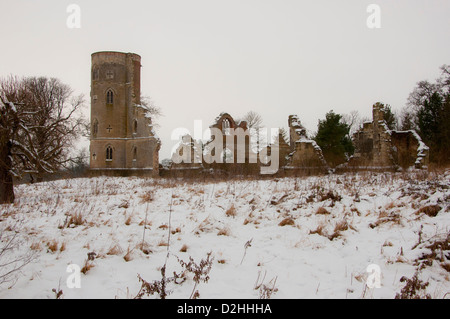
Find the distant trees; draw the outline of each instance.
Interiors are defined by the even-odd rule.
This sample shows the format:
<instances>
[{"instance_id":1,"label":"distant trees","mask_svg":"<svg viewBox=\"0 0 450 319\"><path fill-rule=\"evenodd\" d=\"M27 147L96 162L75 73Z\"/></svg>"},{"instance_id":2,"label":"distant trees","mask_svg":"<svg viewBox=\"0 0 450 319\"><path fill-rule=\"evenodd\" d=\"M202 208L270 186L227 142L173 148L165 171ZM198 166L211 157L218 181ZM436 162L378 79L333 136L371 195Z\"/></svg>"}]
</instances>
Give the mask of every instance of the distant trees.
<instances>
[{"instance_id":1,"label":"distant trees","mask_svg":"<svg viewBox=\"0 0 450 319\"><path fill-rule=\"evenodd\" d=\"M342 115L334 113L332 110L326 114L325 120L319 120L318 126L318 130L314 138L313 138L320 147L327 162L333 167L345 162L348 157L355 151L349 134L350 130L350 125L344 122Z\"/></svg>"},{"instance_id":2,"label":"distant trees","mask_svg":"<svg viewBox=\"0 0 450 319\"><path fill-rule=\"evenodd\" d=\"M19 78L11 76L0 81L0 183L0 203L12 202L14 198L12 180L13 176L20 178L27 174L40 181L45 174L52 173L61 168L66 166L71 162L70 149L76 139L81 133L86 124L84 119L79 111L84 102L83 95L73 96L73 91L69 86L54 78L38 77Z\"/></svg>"},{"instance_id":3,"label":"distant trees","mask_svg":"<svg viewBox=\"0 0 450 319\"><path fill-rule=\"evenodd\" d=\"M443 65L441 68L441 76L433 83L426 81L420 81L409 95L407 107L403 110L402 125L402 129L411 128L415 128L422 139L430 148L430 161L440 165L446 165L450 163L450 154L449 150L450 144L450 131L449 127L450 121L450 65Z\"/></svg>"}]
</instances>

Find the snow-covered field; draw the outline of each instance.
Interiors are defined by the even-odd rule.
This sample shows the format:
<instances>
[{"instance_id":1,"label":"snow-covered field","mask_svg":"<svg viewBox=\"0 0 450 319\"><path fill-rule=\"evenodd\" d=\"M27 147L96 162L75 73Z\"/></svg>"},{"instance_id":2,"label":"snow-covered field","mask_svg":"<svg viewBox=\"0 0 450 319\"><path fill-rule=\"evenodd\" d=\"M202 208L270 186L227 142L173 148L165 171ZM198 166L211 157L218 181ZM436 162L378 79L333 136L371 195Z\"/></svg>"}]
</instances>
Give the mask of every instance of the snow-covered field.
<instances>
[{"instance_id":1,"label":"snow-covered field","mask_svg":"<svg viewBox=\"0 0 450 319\"><path fill-rule=\"evenodd\" d=\"M187 263L191 258L197 266L211 252L212 262L208 281L195 285L193 272L185 272L182 279L167 282L168 298L189 298L195 289L201 298L258 298L269 292L271 298L394 298L406 284L402 277L412 278L416 271L421 281L430 283L423 292L434 298L448 298L450 290L450 253L448 246L450 227L450 171L441 174L418 172L393 174L367 173L264 180L235 180L215 182L186 182L179 180L107 177L83 178L16 186L16 203L0 206L1 250L11 238L11 249L0 253L0 276L20 266L22 257L34 258L0 285L0 298L56 298L56 291L62 291L61 298L134 298L142 287L138 275L147 282L162 281L161 268L166 264L166 277L172 277L174 271L181 274L184 269L180 260ZM67 272L67 267L74 263L84 270L80 275L80 288L70 288L66 282L75 283L76 272ZM379 277L380 288L373 286ZM143 297L159 298L157 294Z\"/></svg>"}]
</instances>

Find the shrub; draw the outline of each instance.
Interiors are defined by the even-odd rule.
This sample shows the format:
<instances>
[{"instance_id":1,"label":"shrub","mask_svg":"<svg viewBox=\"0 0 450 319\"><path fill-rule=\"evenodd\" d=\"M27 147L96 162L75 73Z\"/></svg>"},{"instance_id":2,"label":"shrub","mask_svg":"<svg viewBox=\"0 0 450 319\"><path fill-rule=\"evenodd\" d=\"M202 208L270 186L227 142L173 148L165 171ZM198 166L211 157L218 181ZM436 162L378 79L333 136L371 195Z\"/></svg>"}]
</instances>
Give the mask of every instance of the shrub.
<instances>
[{"instance_id":1,"label":"shrub","mask_svg":"<svg viewBox=\"0 0 450 319\"><path fill-rule=\"evenodd\" d=\"M429 284L429 282L424 282L418 278L418 274L417 271L411 279L404 276L400 277L400 282L406 282L405 286L401 290L401 292L396 294L395 299L431 299L431 295L426 293L426 288Z\"/></svg>"}]
</instances>

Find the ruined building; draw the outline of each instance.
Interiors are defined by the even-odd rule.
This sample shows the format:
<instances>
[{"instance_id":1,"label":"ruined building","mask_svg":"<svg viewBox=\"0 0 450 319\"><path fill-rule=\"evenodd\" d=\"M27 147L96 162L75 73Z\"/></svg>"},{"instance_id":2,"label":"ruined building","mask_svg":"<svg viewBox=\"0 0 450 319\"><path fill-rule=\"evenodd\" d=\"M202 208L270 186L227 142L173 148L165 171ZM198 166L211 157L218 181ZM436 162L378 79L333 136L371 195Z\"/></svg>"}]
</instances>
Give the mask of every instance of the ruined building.
<instances>
[{"instance_id":1,"label":"ruined building","mask_svg":"<svg viewBox=\"0 0 450 319\"><path fill-rule=\"evenodd\" d=\"M237 174L264 174L286 176L322 173L329 173L329 168L324 158L321 150L314 140L309 139L306 134L306 130L301 124L297 116L291 114L288 121L290 132L289 144L279 132L278 139L266 146L260 145L255 141L257 132L248 128L245 121L237 122L227 113L221 113L210 127L211 130L215 130L219 133L203 145L196 141L189 135L184 135L172 157L171 173L180 176L192 175L207 171L222 172ZM268 136L260 137L260 140L264 140ZM263 135L268 132L259 132Z\"/></svg>"},{"instance_id":2,"label":"ruined building","mask_svg":"<svg viewBox=\"0 0 450 319\"><path fill-rule=\"evenodd\" d=\"M153 175L159 175L159 159L158 154L160 147L160 140L153 131L152 122L147 109L141 105L140 96L140 80L141 58L138 54L106 51L93 53L91 57L92 68L91 73L91 125L90 148L90 168L94 171L120 171L124 172L129 171L144 171Z\"/></svg>"},{"instance_id":3,"label":"ruined building","mask_svg":"<svg viewBox=\"0 0 450 319\"><path fill-rule=\"evenodd\" d=\"M301 123L297 115L290 115L288 119L289 131L289 152L286 158L285 163L282 167L286 174L290 175L300 173L304 174L325 173L329 171L329 167L325 160L321 149L314 140L307 138L306 130ZM286 146L280 145L280 154L286 154Z\"/></svg>"},{"instance_id":4,"label":"ruined building","mask_svg":"<svg viewBox=\"0 0 450 319\"><path fill-rule=\"evenodd\" d=\"M140 100L140 80L141 58L138 54L106 51L92 53L91 86L91 125L90 148L90 167L93 172L120 174L139 174L159 176L159 152L161 144L153 129L150 113ZM204 144L200 141L194 141L189 135L184 136L169 165L164 164L164 175L176 176L178 171L196 176L200 173L253 174L265 174L283 176L326 173L331 171L325 160L321 150L314 140L308 138L305 129L295 114L288 117L289 133L289 141L285 141L281 133L274 143L264 147L254 143L255 132L250 129L245 121L236 121L227 113L221 113L210 127L213 137ZM422 168L428 164L428 148L414 131L395 131L388 128L384 119L384 104L376 103L373 107L373 121L364 123L363 127L352 136L356 151L347 163L339 167L346 169L394 169L411 167Z\"/></svg>"},{"instance_id":5,"label":"ruined building","mask_svg":"<svg viewBox=\"0 0 450 319\"><path fill-rule=\"evenodd\" d=\"M407 168L413 166L416 168L422 168L428 164L428 148L421 140L417 133L413 130L405 131L395 131L388 128L384 119L384 114L385 110L384 105L380 103L375 103L372 111L373 117L373 121L363 123L363 127L353 135L353 142L355 146L355 152L345 167L356 169L370 169L393 170L400 168Z\"/></svg>"},{"instance_id":6,"label":"ruined building","mask_svg":"<svg viewBox=\"0 0 450 319\"><path fill-rule=\"evenodd\" d=\"M172 156L172 162L170 169L174 174L186 176L193 172L201 170L212 171L231 174L252 174L259 173L259 169L260 163L258 159L258 154L251 142L251 133L245 121L236 122L231 115L227 113L221 113L210 127L212 135L211 139L204 144L195 140L189 135L183 136L179 145Z\"/></svg>"}]
</instances>

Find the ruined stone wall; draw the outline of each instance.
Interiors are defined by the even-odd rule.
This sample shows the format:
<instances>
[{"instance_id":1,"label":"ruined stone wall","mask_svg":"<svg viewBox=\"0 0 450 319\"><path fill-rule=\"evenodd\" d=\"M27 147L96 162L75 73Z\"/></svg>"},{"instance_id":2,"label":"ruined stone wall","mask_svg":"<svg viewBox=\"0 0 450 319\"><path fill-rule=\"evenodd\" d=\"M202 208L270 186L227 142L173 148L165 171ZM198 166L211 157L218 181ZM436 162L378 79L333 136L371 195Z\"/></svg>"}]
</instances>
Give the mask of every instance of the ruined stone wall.
<instances>
[{"instance_id":1,"label":"ruined stone wall","mask_svg":"<svg viewBox=\"0 0 450 319\"><path fill-rule=\"evenodd\" d=\"M420 168L428 163L428 147L421 141L419 136L413 131L395 131L388 128L384 119L384 114L385 110L384 105L380 103L373 104L373 121L364 123L362 128L353 135L353 141L355 148L354 154L346 165L347 168L393 170L400 168L407 168L413 166Z\"/></svg>"},{"instance_id":2,"label":"ruined stone wall","mask_svg":"<svg viewBox=\"0 0 450 319\"><path fill-rule=\"evenodd\" d=\"M290 138L290 153L286 161L286 165L282 168L287 172L307 172L314 173L327 172L329 168L325 160L320 148L314 140L308 138L306 134L306 130L302 125L300 121L296 115L290 115L288 119Z\"/></svg>"}]
</instances>

